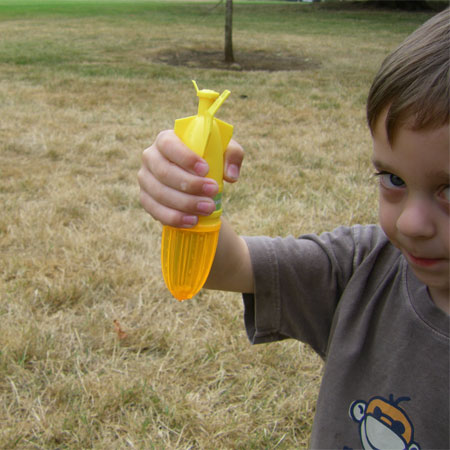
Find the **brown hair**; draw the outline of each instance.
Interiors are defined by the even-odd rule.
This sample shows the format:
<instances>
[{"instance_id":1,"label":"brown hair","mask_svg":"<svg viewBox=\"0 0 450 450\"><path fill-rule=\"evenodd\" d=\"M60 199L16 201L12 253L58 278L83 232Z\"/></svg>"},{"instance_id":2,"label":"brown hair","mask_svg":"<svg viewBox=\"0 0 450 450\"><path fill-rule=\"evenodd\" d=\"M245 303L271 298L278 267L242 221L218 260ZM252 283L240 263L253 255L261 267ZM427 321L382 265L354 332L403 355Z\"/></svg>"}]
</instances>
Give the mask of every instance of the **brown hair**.
<instances>
[{"instance_id":1,"label":"brown hair","mask_svg":"<svg viewBox=\"0 0 450 450\"><path fill-rule=\"evenodd\" d=\"M413 118L413 130L439 127L449 123L450 45L450 7L427 21L407 38L399 47L384 60L372 84L369 94L366 108L368 124L373 134L376 121L387 107L386 129L388 138L392 142L396 130Z\"/></svg>"}]
</instances>

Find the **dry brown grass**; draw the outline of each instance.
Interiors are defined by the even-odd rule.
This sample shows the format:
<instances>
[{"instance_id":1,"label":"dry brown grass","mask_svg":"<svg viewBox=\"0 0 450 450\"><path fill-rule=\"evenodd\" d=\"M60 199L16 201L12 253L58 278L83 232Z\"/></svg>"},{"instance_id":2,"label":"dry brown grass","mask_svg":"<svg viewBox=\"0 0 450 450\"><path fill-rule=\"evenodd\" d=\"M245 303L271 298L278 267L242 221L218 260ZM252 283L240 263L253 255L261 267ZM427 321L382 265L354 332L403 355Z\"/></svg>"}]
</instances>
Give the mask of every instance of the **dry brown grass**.
<instances>
[{"instance_id":1,"label":"dry brown grass","mask_svg":"<svg viewBox=\"0 0 450 450\"><path fill-rule=\"evenodd\" d=\"M235 9L235 47L299 55L317 63L306 71L242 72L166 66L152 59L165 48L221 48L221 11L207 14L201 6L189 6L190 15L168 16L164 9L145 12L146 2L137 2L143 9L133 14L116 2L100 14L80 13L80 9L9 14L6 7L0 11L0 136L0 448L40 449L87 448L224 449L303 448L307 446L322 364L309 349L291 341L253 347L248 344L242 324L242 309L240 295L204 291L191 301L179 303L169 296L162 279L159 260L161 226L145 215L138 202L137 172L142 151L161 129L171 127L176 118L194 113L196 101L190 79L196 79L200 87L233 91L219 117L235 125L235 136L247 150L240 183L226 189L225 213L240 233L282 235L329 229L341 224L363 223L376 221L376 200L369 162L370 144L364 121L363 103L371 77L385 53L424 17L403 15L403 28L382 31L383 15L363 14L360 25L351 18L327 15L326 11L298 17L287 15L283 7L271 7L268 30L252 24L257 10ZM126 336L120 340L113 323L117 320Z\"/></svg>"}]
</instances>

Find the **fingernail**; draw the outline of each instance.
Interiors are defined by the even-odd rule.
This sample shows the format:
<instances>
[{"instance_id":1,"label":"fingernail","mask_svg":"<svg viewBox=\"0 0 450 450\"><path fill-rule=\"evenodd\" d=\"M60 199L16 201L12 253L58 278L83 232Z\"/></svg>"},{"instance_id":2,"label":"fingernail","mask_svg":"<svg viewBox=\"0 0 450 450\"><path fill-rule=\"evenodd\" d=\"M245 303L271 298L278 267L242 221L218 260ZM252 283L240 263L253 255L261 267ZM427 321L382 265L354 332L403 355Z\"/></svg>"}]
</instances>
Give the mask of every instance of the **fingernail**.
<instances>
[{"instance_id":1,"label":"fingernail","mask_svg":"<svg viewBox=\"0 0 450 450\"><path fill-rule=\"evenodd\" d=\"M183 216L182 221L183 226L189 227L194 226L196 225L198 221L198 217L197 216L189 215L185 215L187 216Z\"/></svg>"},{"instance_id":2,"label":"fingernail","mask_svg":"<svg viewBox=\"0 0 450 450\"><path fill-rule=\"evenodd\" d=\"M203 193L208 196L214 196L218 191L218 187L217 183L213 182L207 182L203 184L202 189Z\"/></svg>"},{"instance_id":3,"label":"fingernail","mask_svg":"<svg viewBox=\"0 0 450 450\"><path fill-rule=\"evenodd\" d=\"M234 180L237 180L239 176L239 166L238 166L235 164L229 164L227 167L227 177Z\"/></svg>"},{"instance_id":4,"label":"fingernail","mask_svg":"<svg viewBox=\"0 0 450 450\"><path fill-rule=\"evenodd\" d=\"M215 205L214 203L201 201L197 203L197 210L201 213L208 214L208 215L212 213L214 211Z\"/></svg>"},{"instance_id":5,"label":"fingernail","mask_svg":"<svg viewBox=\"0 0 450 450\"><path fill-rule=\"evenodd\" d=\"M205 162L200 161L195 164L194 169L198 176L205 176L208 172L209 171L209 167L207 163Z\"/></svg>"}]
</instances>

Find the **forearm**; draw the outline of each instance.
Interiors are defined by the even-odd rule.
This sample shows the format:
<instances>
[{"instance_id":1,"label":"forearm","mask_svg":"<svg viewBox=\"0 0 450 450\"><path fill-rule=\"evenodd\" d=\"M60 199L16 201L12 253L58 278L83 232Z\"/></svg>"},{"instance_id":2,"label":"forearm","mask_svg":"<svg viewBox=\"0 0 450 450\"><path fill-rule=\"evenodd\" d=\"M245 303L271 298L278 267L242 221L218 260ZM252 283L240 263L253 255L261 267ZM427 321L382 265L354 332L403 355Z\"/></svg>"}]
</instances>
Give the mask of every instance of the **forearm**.
<instances>
[{"instance_id":1,"label":"forearm","mask_svg":"<svg viewBox=\"0 0 450 450\"><path fill-rule=\"evenodd\" d=\"M245 241L235 233L230 224L226 220L222 218L222 223L216 255L209 276L205 285L207 289L223 290L246 293L251 293L254 291L253 282L253 275L249 251Z\"/></svg>"}]
</instances>

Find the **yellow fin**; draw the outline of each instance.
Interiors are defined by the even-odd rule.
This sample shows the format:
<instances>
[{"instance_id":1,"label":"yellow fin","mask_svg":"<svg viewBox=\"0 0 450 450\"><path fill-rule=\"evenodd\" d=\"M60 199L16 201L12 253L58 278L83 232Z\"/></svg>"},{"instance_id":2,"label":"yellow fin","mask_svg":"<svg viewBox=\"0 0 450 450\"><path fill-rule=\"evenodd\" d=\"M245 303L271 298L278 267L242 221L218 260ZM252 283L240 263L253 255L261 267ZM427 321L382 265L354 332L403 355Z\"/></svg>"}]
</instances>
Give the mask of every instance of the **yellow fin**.
<instances>
[{"instance_id":1,"label":"yellow fin","mask_svg":"<svg viewBox=\"0 0 450 450\"><path fill-rule=\"evenodd\" d=\"M233 132L234 127L231 125L217 118L215 119L220 131L221 141L222 139L222 145L224 150L226 149L231 139Z\"/></svg>"}]
</instances>

